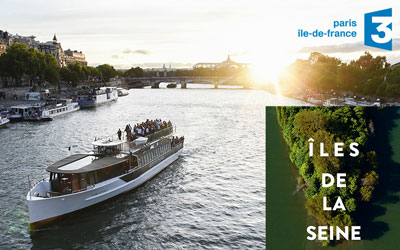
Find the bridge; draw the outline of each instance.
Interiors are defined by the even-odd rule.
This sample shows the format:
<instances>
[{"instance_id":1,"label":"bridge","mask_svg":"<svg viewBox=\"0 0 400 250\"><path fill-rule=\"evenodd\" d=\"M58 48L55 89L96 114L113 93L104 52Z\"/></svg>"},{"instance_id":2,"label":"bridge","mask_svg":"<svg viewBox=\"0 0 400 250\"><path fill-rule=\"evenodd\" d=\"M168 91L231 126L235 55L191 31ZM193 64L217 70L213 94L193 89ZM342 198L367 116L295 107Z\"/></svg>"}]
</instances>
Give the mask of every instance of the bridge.
<instances>
[{"instance_id":1,"label":"bridge","mask_svg":"<svg viewBox=\"0 0 400 250\"><path fill-rule=\"evenodd\" d=\"M130 88L143 88L147 86L151 86L153 88L159 88L160 83L163 82L173 83L180 84L183 89L187 88L187 84L210 84L214 85L214 88L218 88L219 85L228 85L243 86L244 88L248 88L252 85L236 77L198 77L194 76L170 77L166 76L136 77L131 78L129 77L123 77L121 81Z\"/></svg>"}]
</instances>

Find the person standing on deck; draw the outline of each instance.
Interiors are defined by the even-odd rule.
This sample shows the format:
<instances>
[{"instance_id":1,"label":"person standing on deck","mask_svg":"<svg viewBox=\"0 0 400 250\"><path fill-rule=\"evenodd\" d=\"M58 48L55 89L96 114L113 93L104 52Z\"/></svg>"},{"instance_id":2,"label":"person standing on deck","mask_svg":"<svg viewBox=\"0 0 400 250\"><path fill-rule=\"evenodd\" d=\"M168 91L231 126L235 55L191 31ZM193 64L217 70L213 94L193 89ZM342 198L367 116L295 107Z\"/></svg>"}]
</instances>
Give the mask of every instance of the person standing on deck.
<instances>
[{"instance_id":1,"label":"person standing on deck","mask_svg":"<svg viewBox=\"0 0 400 250\"><path fill-rule=\"evenodd\" d=\"M123 132L119 129L117 133L118 135L118 139L121 140L122 133Z\"/></svg>"},{"instance_id":2,"label":"person standing on deck","mask_svg":"<svg viewBox=\"0 0 400 250\"><path fill-rule=\"evenodd\" d=\"M131 130L130 132L129 123L127 126L126 124L125 133L126 131L127 140L129 140L130 134Z\"/></svg>"}]
</instances>

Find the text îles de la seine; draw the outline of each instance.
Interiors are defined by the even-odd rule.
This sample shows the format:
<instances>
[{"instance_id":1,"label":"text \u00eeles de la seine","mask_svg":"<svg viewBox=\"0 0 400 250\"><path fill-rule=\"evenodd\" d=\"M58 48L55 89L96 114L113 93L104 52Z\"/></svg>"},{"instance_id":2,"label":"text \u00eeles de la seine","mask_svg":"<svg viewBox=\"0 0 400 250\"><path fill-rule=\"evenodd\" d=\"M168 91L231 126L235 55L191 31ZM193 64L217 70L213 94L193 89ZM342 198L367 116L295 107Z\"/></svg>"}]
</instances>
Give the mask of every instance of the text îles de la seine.
<instances>
[{"instance_id":1,"label":"text \u00eeles de la seine","mask_svg":"<svg viewBox=\"0 0 400 250\"><path fill-rule=\"evenodd\" d=\"M361 226L345 226L344 230L337 226L335 228L332 226L317 226L319 227L312 226L308 226L307 229L308 236L307 237L308 240L336 240L344 239L349 240L361 240L360 232L361 230ZM346 180L345 182L346 173L337 173L336 180L334 176L328 173L322 173L322 187L326 188L330 187L336 183L337 188L346 188ZM346 209L342 200L341 197L338 197L333 208L327 205L327 200L326 195L323 199L323 211L330 211L341 210L345 211ZM343 149L344 143L340 142L336 142L334 145L334 157L344 157ZM352 157L357 157L359 154L358 143L354 142L349 144L350 153L348 154ZM328 157L329 155L324 149L324 143L321 141L319 153L320 157ZM313 148L313 141L315 141L311 138L307 141L309 141L309 156L313 157L314 153ZM336 229L336 236L334 232L335 229Z\"/></svg>"}]
</instances>

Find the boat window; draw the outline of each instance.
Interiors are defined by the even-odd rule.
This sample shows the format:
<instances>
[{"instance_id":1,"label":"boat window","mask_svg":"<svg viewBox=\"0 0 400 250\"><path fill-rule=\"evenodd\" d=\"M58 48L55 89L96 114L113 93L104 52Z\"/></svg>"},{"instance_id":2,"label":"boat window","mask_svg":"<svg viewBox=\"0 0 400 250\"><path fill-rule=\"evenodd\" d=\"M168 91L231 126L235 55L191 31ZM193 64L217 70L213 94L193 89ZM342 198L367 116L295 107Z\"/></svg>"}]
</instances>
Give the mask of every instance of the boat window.
<instances>
[{"instance_id":1,"label":"boat window","mask_svg":"<svg viewBox=\"0 0 400 250\"><path fill-rule=\"evenodd\" d=\"M80 177L80 185L81 189L86 189L87 185L86 176L85 174L81 174L79 175Z\"/></svg>"},{"instance_id":2,"label":"boat window","mask_svg":"<svg viewBox=\"0 0 400 250\"><path fill-rule=\"evenodd\" d=\"M86 173L86 178L88 186L89 185L94 185L95 183L94 177L94 173L88 173L87 175Z\"/></svg>"},{"instance_id":3,"label":"boat window","mask_svg":"<svg viewBox=\"0 0 400 250\"><path fill-rule=\"evenodd\" d=\"M72 191L76 191L80 190L80 187L79 174L72 174Z\"/></svg>"},{"instance_id":4,"label":"boat window","mask_svg":"<svg viewBox=\"0 0 400 250\"><path fill-rule=\"evenodd\" d=\"M125 173L125 167L126 169L125 162L124 162L113 166L96 171L98 179L96 180L96 184L97 183L113 178L121 175Z\"/></svg>"},{"instance_id":5,"label":"boat window","mask_svg":"<svg viewBox=\"0 0 400 250\"><path fill-rule=\"evenodd\" d=\"M132 166L137 166L138 164L138 162L137 157L133 156L132 157Z\"/></svg>"}]
</instances>

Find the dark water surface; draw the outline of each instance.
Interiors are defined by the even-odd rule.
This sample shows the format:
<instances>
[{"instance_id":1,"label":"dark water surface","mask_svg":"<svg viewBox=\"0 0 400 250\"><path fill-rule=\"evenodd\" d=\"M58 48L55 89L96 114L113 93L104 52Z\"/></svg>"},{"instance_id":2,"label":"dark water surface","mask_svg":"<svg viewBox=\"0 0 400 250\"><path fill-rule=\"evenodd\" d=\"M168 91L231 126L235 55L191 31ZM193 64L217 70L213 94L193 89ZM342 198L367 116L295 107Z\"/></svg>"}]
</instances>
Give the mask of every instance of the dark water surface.
<instances>
[{"instance_id":1,"label":"dark water surface","mask_svg":"<svg viewBox=\"0 0 400 250\"><path fill-rule=\"evenodd\" d=\"M297 101L272 95L263 91L242 90L178 89L132 89L129 96L120 98L116 103L105 105L96 109L84 110L66 115L51 122L27 123L15 123L0 131L0 200L0 249L41 249L52 248L89 249L265 249L265 105L302 104ZM28 228L28 217L25 196L28 190L28 174L32 181L47 177L46 166L71 154L90 151L94 137L113 134L128 123L140 122L147 118L170 120L176 124L178 133L185 136L185 147L181 158L147 183L133 191L64 220L45 230L30 232Z\"/></svg>"},{"instance_id":2,"label":"dark water surface","mask_svg":"<svg viewBox=\"0 0 400 250\"><path fill-rule=\"evenodd\" d=\"M296 177L299 176L294 166L290 163L287 146L283 139L282 132L277 120L275 108L267 108L266 118L267 122L266 130L267 140L267 168L266 172L267 188L267 249L331 249L374 250L378 249L391 250L400 249L400 239L399 235L400 229L400 108L386 108L378 112L375 127L375 135L373 146L378 156L380 176L379 185L374 195L373 202L368 206L360 208L362 212L358 220L363 222L361 230L362 241L347 241L332 247L322 248L319 243L307 240L306 228L311 225L315 225L305 209L305 200L303 192L296 192Z\"/></svg>"}]
</instances>

